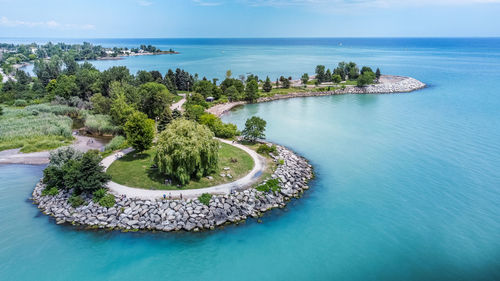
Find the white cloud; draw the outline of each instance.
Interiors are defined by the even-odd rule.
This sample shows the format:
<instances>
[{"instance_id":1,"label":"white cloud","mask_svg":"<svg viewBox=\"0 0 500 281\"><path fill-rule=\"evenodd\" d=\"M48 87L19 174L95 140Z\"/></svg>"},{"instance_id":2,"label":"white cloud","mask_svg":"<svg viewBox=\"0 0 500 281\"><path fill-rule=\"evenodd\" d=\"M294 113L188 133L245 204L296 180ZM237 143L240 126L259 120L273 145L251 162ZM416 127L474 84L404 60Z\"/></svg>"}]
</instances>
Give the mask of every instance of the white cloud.
<instances>
[{"instance_id":1,"label":"white cloud","mask_svg":"<svg viewBox=\"0 0 500 281\"><path fill-rule=\"evenodd\" d=\"M193 0L197 5L202 6L218 6L224 4L221 2L215 2L203 0Z\"/></svg>"},{"instance_id":2,"label":"white cloud","mask_svg":"<svg viewBox=\"0 0 500 281\"><path fill-rule=\"evenodd\" d=\"M136 2L141 6L151 6L153 3L149 1L145 0L140 0Z\"/></svg>"},{"instance_id":3,"label":"white cloud","mask_svg":"<svg viewBox=\"0 0 500 281\"><path fill-rule=\"evenodd\" d=\"M53 20L45 21L30 21L16 20L12 20L4 16L0 17L0 26L13 27L27 27L31 28L38 27L55 29L70 30L84 30L95 29L95 26L91 24L82 24L84 25L76 24L62 24L58 22Z\"/></svg>"}]
</instances>

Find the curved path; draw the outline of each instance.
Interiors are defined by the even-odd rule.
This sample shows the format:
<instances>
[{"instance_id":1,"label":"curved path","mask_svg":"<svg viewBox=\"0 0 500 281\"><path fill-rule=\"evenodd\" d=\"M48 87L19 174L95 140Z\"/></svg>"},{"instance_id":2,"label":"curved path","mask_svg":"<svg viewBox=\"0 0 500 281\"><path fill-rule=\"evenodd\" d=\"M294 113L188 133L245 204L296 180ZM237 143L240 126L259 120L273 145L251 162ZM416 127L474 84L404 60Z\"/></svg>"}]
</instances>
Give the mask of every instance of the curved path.
<instances>
[{"instance_id":1,"label":"curved path","mask_svg":"<svg viewBox=\"0 0 500 281\"><path fill-rule=\"evenodd\" d=\"M162 198L164 196L176 198L196 198L204 193L217 194L228 194L234 190L239 190L248 187L257 181L260 175L265 170L266 164L265 158L261 156L254 151L245 146L222 139L217 139L220 141L232 145L245 151L251 156L255 164L252 170L245 176L235 181L210 187L198 189L174 190L150 190L125 186L112 181L108 182L108 187L110 192L118 196L124 195L129 198L150 199ZM134 150L129 148L111 155L102 160L101 164L105 167L105 170L117 159L127 153L128 153Z\"/></svg>"}]
</instances>

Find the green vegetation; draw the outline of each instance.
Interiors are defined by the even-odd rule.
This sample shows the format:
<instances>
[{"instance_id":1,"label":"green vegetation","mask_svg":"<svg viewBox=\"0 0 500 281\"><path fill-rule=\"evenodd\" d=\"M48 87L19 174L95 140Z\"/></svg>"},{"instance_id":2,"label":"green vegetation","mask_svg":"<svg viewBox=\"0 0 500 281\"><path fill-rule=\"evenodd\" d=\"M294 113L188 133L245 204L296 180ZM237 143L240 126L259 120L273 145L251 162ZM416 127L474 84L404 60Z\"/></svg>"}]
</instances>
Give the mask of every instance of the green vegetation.
<instances>
[{"instance_id":1,"label":"green vegetation","mask_svg":"<svg viewBox=\"0 0 500 281\"><path fill-rule=\"evenodd\" d=\"M276 153L277 151L276 146L274 145L260 144L258 148L257 147L257 152L261 154L268 155L270 153Z\"/></svg>"},{"instance_id":2,"label":"green vegetation","mask_svg":"<svg viewBox=\"0 0 500 281\"><path fill-rule=\"evenodd\" d=\"M93 192L93 196L92 200L102 206L105 207L109 208L114 206L116 202L115 197L111 194L107 193L107 189L101 188Z\"/></svg>"},{"instance_id":3,"label":"green vegetation","mask_svg":"<svg viewBox=\"0 0 500 281\"><path fill-rule=\"evenodd\" d=\"M228 124L223 123L218 117L212 114L206 113L200 117L200 119L199 123L203 125L205 125L214 133L216 137L225 138L232 138L241 134L238 130L236 125L230 123Z\"/></svg>"},{"instance_id":4,"label":"green vegetation","mask_svg":"<svg viewBox=\"0 0 500 281\"><path fill-rule=\"evenodd\" d=\"M81 195L73 194L69 197L68 202L73 208L76 208L85 204L85 200L83 199Z\"/></svg>"},{"instance_id":5,"label":"green vegetation","mask_svg":"<svg viewBox=\"0 0 500 281\"><path fill-rule=\"evenodd\" d=\"M143 151L148 149L151 147L154 136L154 121L148 118L146 114L136 111L130 116L128 121L125 124L124 129L127 136L127 140L130 145L135 149L139 151Z\"/></svg>"},{"instance_id":6,"label":"green vegetation","mask_svg":"<svg viewBox=\"0 0 500 281\"><path fill-rule=\"evenodd\" d=\"M266 121L259 117L255 116L252 117L246 120L244 129L242 132L242 134L246 140L248 140L254 143L256 139L265 137L265 133L264 135L266 125Z\"/></svg>"},{"instance_id":7,"label":"green vegetation","mask_svg":"<svg viewBox=\"0 0 500 281\"><path fill-rule=\"evenodd\" d=\"M124 136L116 136L106 145L105 150L108 151L113 151L123 149L128 147L128 144Z\"/></svg>"},{"instance_id":8,"label":"green vegetation","mask_svg":"<svg viewBox=\"0 0 500 281\"><path fill-rule=\"evenodd\" d=\"M278 179L269 179L271 180L267 180L264 184L262 184L256 187L257 190L263 192L277 192L281 190L281 186L280 188Z\"/></svg>"},{"instance_id":9,"label":"green vegetation","mask_svg":"<svg viewBox=\"0 0 500 281\"><path fill-rule=\"evenodd\" d=\"M85 114L85 126L88 132L94 135L113 135L117 134L121 132L121 127L113 125L111 117L109 115L97 114L96 115L90 114Z\"/></svg>"},{"instance_id":10,"label":"green vegetation","mask_svg":"<svg viewBox=\"0 0 500 281\"><path fill-rule=\"evenodd\" d=\"M56 148L60 146L69 144L73 139L71 132L72 121L69 117L56 115L52 113L38 112L29 107L19 109L15 109L6 107L3 111L4 113L0 118L0 151L6 149L21 148L21 152L30 152L39 151Z\"/></svg>"},{"instance_id":11,"label":"green vegetation","mask_svg":"<svg viewBox=\"0 0 500 281\"><path fill-rule=\"evenodd\" d=\"M199 179L216 171L218 160L218 145L217 141L213 139L213 133L205 126L200 125L191 121L181 119L177 119L168 125L166 129L159 135L156 150L155 162L160 172L183 185L189 182L192 179Z\"/></svg>"},{"instance_id":12,"label":"green vegetation","mask_svg":"<svg viewBox=\"0 0 500 281\"><path fill-rule=\"evenodd\" d=\"M207 206L209 206L211 198L212 198L212 194L206 193L204 193L198 197L198 200L203 204Z\"/></svg>"},{"instance_id":13,"label":"green vegetation","mask_svg":"<svg viewBox=\"0 0 500 281\"><path fill-rule=\"evenodd\" d=\"M58 194L60 190L55 187L47 187L42 190L42 196L54 196Z\"/></svg>"},{"instance_id":14,"label":"green vegetation","mask_svg":"<svg viewBox=\"0 0 500 281\"><path fill-rule=\"evenodd\" d=\"M191 189L197 189L233 181L247 175L254 165L253 160L249 154L240 149L225 143L217 142L218 148L218 164L214 172L210 175L212 179L205 177L198 180L193 179L181 187L176 185L180 183L174 181L169 184L165 184L166 176L159 172L154 160L156 152L155 147L147 151L140 153L134 151L117 160L108 168L107 173L112 176L112 180L120 184L138 188L164 190ZM222 177L219 173L231 173L232 179L226 176ZM225 167L230 167L229 171L224 170Z\"/></svg>"}]
</instances>

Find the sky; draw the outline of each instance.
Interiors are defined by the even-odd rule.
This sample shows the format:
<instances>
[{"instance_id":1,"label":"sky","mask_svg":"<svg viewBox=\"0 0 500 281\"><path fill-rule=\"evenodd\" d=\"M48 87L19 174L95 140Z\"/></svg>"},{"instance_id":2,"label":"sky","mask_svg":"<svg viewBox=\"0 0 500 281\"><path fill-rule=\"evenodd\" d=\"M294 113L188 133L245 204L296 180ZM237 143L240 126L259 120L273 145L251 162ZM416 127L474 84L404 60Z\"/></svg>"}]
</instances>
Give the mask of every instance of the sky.
<instances>
[{"instance_id":1,"label":"sky","mask_svg":"<svg viewBox=\"0 0 500 281\"><path fill-rule=\"evenodd\" d=\"M500 36L500 0L168 0L164 1L156 0L47 0L43 1L27 0L0 0L0 38L26 37L49 38L194 38L210 37L214 38L251 37L496 37Z\"/></svg>"}]
</instances>

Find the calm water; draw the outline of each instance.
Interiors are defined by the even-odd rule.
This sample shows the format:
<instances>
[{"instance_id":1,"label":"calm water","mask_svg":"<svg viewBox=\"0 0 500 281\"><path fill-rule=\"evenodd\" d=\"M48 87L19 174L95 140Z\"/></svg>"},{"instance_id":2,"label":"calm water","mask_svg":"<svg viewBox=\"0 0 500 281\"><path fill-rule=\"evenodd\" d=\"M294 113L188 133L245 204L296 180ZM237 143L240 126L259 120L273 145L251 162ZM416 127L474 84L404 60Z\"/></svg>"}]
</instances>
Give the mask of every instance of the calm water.
<instances>
[{"instance_id":1,"label":"calm water","mask_svg":"<svg viewBox=\"0 0 500 281\"><path fill-rule=\"evenodd\" d=\"M155 279L184 280L400 280L500 280L500 93L497 86L500 78L500 39L341 39L281 40L150 40L152 44L177 49L182 55L141 57L118 61L99 62L99 67L124 64L133 69L165 69L180 67L209 76L223 76L226 69L232 69L235 74L251 72L261 75L297 75L306 71L312 72L317 62L333 66L338 60L351 60L381 68L384 73L410 75L429 84L429 88L414 93L393 95L351 95L285 100L239 108L223 118L241 126L249 116L259 115L268 121L267 138L290 147L311 160L318 175L303 199L291 203L286 210L277 210L264 217L261 224L251 221L243 225L202 233L153 234L80 231L68 226L55 225L54 221L43 215L27 200L42 171L42 167L11 165L0 167L0 274L3 280L89 280L148 280ZM142 42L136 40L99 40L102 44L134 46Z\"/></svg>"}]
</instances>

